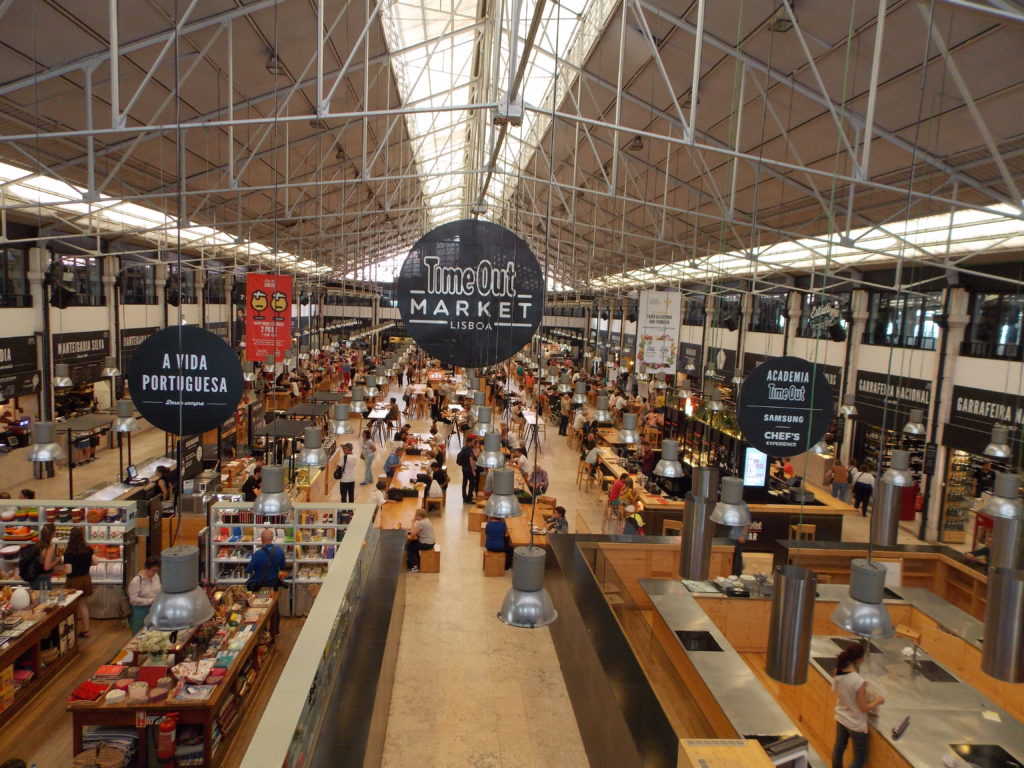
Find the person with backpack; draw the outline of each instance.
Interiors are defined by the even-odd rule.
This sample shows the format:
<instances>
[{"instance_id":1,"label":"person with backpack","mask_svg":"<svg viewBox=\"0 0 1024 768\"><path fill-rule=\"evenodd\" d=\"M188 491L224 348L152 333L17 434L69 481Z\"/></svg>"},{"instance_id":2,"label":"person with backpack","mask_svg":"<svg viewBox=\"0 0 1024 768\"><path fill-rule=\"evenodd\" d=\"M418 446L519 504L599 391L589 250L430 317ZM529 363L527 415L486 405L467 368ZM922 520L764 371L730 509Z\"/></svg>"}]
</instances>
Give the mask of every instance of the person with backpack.
<instances>
[{"instance_id":1,"label":"person with backpack","mask_svg":"<svg viewBox=\"0 0 1024 768\"><path fill-rule=\"evenodd\" d=\"M23 548L19 560L19 574L24 582L25 580L31 589L36 590L50 589L53 569L58 564L59 560L55 546L52 541L55 533L55 526L48 523L40 529L38 544Z\"/></svg>"},{"instance_id":2,"label":"person with backpack","mask_svg":"<svg viewBox=\"0 0 1024 768\"><path fill-rule=\"evenodd\" d=\"M279 573L287 569L284 551L280 546L274 543L274 530L265 527L261 532L260 537L261 546L253 553L246 567L246 572L250 574L245 586L248 591L255 592L265 588L271 588L276 591L280 583Z\"/></svg>"}]
</instances>

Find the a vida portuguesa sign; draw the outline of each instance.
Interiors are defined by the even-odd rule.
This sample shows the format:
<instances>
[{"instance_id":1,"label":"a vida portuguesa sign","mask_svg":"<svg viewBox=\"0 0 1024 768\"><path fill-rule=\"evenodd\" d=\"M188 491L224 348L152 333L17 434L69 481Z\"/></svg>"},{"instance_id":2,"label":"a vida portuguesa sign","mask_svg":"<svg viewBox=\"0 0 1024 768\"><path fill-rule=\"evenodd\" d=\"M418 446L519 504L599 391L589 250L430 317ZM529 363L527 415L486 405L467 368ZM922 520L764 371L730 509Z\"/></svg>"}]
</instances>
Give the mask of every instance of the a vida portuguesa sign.
<instances>
[{"instance_id":1,"label":"a vida portuguesa sign","mask_svg":"<svg viewBox=\"0 0 1024 768\"><path fill-rule=\"evenodd\" d=\"M460 220L436 228L419 240L411 250L397 278L396 288L401 316L412 337L432 356L447 364L469 367L490 365L507 359L529 342L543 318L544 280L539 263L525 242L511 231L490 222L475 220Z\"/></svg>"},{"instance_id":2,"label":"a vida portuguesa sign","mask_svg":"<svg viewBox=\"0 0 1024 768\"><path fill-rule=\"evenodd\" d=\"M174 434L193 435L217 428L228 416L233 414L242 394L243 384L241 365L235 352L220 337L196 326L188 325L167 328L151 336L140 345L127 363L127 379L133 402L142 416L160 429Z\"/></svg>"},{"instance_id":3,"label":"a vida portuguesa sign","mask_svg":"<svg viewBox=\"0 0 1024 768\"><path fill-rule=\"evenodd\" d=\"M823 437L833 417L833 391L819 367L806 360L792 355L771 359L757 366L744 381L740 391L738 414L739 424L747 443L768 455L788 457L805 452Z\"/></svg>"}]
</instances>

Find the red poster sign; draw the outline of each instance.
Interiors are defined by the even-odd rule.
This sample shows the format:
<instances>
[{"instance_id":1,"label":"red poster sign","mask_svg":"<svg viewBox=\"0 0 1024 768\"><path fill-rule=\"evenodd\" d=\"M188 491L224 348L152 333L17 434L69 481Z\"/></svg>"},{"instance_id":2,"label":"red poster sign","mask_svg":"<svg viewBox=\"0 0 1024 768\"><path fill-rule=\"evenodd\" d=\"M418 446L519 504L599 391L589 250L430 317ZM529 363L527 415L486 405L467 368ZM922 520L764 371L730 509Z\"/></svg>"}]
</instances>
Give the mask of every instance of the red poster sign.
<instances>
[{"instance_id":1,"label":"red poster sign","mask_svg":"<svg viewBox=\"0 0 1024 768\"><path fill-rule=\"evenodd\" d=\"M249 273L246 277L246 360L263 363L269 355L275 355L275 362L283 362L286 351L291 347L292 329L292 302L293 276Z\"/></svg>"}]
</instances>

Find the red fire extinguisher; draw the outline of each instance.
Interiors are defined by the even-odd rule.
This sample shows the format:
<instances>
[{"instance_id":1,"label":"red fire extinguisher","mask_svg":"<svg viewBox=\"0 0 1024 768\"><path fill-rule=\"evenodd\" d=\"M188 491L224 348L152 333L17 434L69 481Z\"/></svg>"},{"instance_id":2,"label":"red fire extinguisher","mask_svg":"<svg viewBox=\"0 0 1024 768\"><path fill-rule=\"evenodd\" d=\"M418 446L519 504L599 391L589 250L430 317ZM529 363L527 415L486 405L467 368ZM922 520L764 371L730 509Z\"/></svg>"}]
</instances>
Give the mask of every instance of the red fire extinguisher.
<instances>
[{"instance_id":1,"label":"red fire extinguisher","mask_svg":"<svg viewBox=\"0 0 1024 768\"><path fill-rule=\"evenodd\" d=\"M179 713L170 713L162 718L158 727L157 750L157 757L161 760L168 760L173 759L176 745L176 727Z\"/></svg>"}]
</instances>

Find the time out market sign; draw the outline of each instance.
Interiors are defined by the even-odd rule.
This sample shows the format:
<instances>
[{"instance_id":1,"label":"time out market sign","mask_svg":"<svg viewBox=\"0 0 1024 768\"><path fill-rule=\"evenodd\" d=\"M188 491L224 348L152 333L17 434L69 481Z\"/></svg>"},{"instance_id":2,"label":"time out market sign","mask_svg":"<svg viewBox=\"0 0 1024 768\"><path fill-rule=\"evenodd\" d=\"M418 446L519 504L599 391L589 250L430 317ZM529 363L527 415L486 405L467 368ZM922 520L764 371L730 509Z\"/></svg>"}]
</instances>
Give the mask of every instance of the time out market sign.
<instances>
[{"instance_id":1,"label":"time out market sign","mask_svg":"<svg viewBox=\"0 0 1024 768\"><path fill-rule=\"evenodd\" d=\"M431 355L445 364L472 367L491 365L509 358L529 342L541 322L543 313L544 281L540 266L526 243L512 232L491 222L475 220L461 220L437 227L418 241L402 266L396 284L400 313L414 340Z\"/></svg>"}]
</instances>

